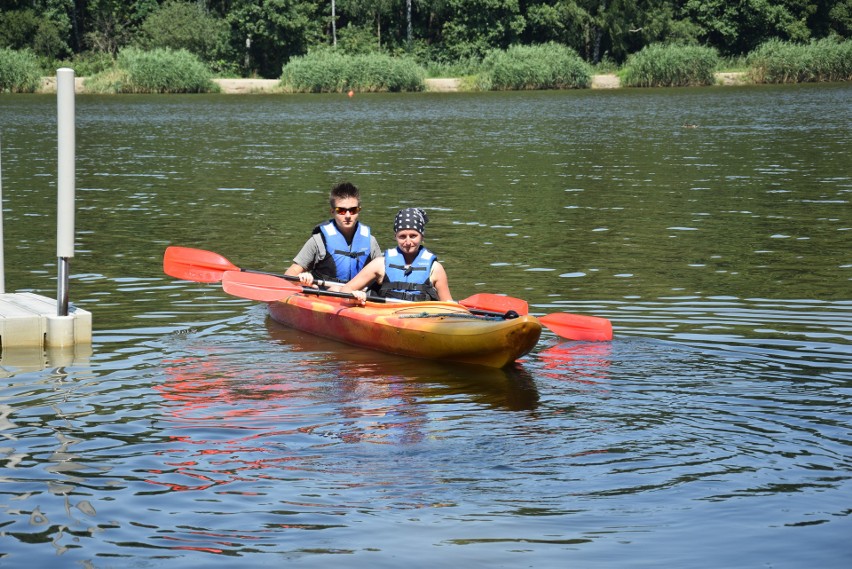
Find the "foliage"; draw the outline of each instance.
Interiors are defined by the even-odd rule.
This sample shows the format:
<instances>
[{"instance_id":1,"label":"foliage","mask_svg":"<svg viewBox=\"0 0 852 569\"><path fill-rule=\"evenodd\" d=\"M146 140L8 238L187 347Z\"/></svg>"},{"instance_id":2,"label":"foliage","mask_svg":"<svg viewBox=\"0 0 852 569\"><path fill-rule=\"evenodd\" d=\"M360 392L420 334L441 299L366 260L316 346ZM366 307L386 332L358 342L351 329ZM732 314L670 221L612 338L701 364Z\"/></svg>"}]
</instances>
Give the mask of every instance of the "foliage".
<instances>
[{"instance_id":1,"label":"foliage","mask_svg":"<svg viewBox=\"0 0 852 569\"><path fill-rule=\"evenodd\" d=\"M236 53L244 54L248 63L244 65L244 73L249 74L256 73L263 77L277 77L282 69L283 64L293 57L308 53L310 47L322 44L324 23L320 6L325 6L309 0L243 0L235 2L226 16L232 31L232 46Z\"/></svg>"},{"instance_id":2,"label":"foliage","mask_svg":"<svg viewBox=\"0 0 852 569\"><path fill-rule=\"evenodd\" d=\"M46 58L55 58L70 55L71 51L66 39L68 24L66 17L52 18L39 14L36 10L27 8L22 10L4 11L3 16L0 20L0 47L6 47L16 49L30 48L36 55Z\"/></svg>"},{"instance_id":3,"label":"foliage","mask_svg":"<svg viewBox=\"0 0 852 569\"><path fill-rule=\"evenodd\" d=\"M748 53L769 39L774 38L799 42L809 40L813 35L813 31L819 30L830 16L825 7L836 2L821 0L756 0L731 2L730 0L686 0L683 4L683 14L700 27L702 41L718 47L724 55ZM846 0L840 4L849 4L849 0Z\"/></svg>"},{"instance_id":4,"label":"foliage","mask_svg":"<svg viewBox=\"0 0 852 569\"><path fill-rule=\"evenodd\" d=\"M75 74L79 77L89 77L112 68L115 64L115 60L109 53L88 51L76 55L69 59L56 61L55 68L66 67L71 68L75 70Z\"/></svg>"},{"instance_id":5,"label":"foliage","mask_svg":"<svg viewBox=\"0 0 852 569\"><path fill-rule=\"evenodd\" d=\"M14 50L6 48L0 48L0 93L5 92L19 93L34 92L40 87L42 74L35 54L28 50Z\"/></svg>"},{"instance_id":6,"label":"foliage","mask_svg":"<svg viewBox=\"0 0 852 569\"><path fill-rule=\"evenodd\" d=\"M522 13L518 0L446 0L447 18L441 31L443 38L451 57L461 59L484 56L494 49L504 49L519 42L526 25L526 19Z\"/></svg>"},{"instance_id":7,"label":"foliage","mask_svg":"<svg viewBox=\"0 0 852 569\"><path fill-rule=\"evenodd\" d=\"M481 87L496 90L557 89L574 88L587 88L591 83L591 67L582 60L576 52L556 43L550 43L534 46L513 46L506 50L494 50L484 60L482 66L484 70L479 80Z\"/></svg>"},{"instance_id":8,"label":"foliage","mask_svg":"<svg viewBox=\"0 0 852 569\"><path fill-rule=\"evenodd\" d=\"M157 49L149 51L143 51L137 48L125 48L119 53L115 67L91 78L86 83L86 88L94 92L135 93L193 93L215 91L216 87L212 81L212 74L196 56L184 50Z\"/></svg>"},{"instance_id":9,"label":"foliage","mask_svg":"<svg viewBox=\"0 0 852 569\"><path fill-rule=\"evenodd\" d=\"M372 29L364 26L360 26L350 23L344 27L337 30L337 49L343 53L352 55L359 54L367 54L375 52L377 48L376 41Z\"/></svg>"},{"instance_id":10,"label":"foliage","mask_svg":"<svg viewBox=\"0 0 852 569\"><path fill-rule=\"evenodd\" d=\"M841 42L831 39L825 39L803 44L798 44L776 40L771 40L763 44L748 56L749 75L756 83L786 83L832 81L845 81L852 80L852 40Z\"/></svg>"},{"instance_id":11,"label":"foliage","mask_svg":"<svg viewBox=\"0 0 852 569\"><path fill-rule=\"evenodd\" d=\"M419 91L424 89L425 70L412 60L379 54L363 55L347 55L334 50L327 49L314 52L306 56L293 58L282 70L281 82L286 89L295 92L344 92L350 90L361 92L400 91Z\"/></svg>"},{"instance_id":12,"label":"foliage","mask_svg":"<svg viewBox=\"0 0 852 569\"><path fill-rule=\"evenodd\" d=\"M714 73L720 63L720 58L715 49L705 47L653 44L630 56L622 72L621 80L623 85L635 87L686 86L711 85L715 83Z\"/></svg>"},{"instance_id":13,"label":"foliage","mask_svg":"<svg viewBox=\"0 0 852 569\"><path fill-rule=\"evenodd\" d=\"M744 56L771 39L801 43L832 37L847 41L852 33L852 0L434 0L336 0L334 27L331 18L332 3L327 0L44 0L4 0L0 24L0 48L29 49L41 59L46 70L86 52L106 54L113 58L125 47L185 49L197 55L216 73L275 78L290 59L331 46L349 55L381 54L410 57L423 66L470 71L491 51L554 42L575 51L590 64L624 65L630 55L658 43L708 47L727 58Z\"/></svg>"},{"instance_id":14,"label":"foliage","mask_svg":"<svg viewBox=\"0 0 852 569\"><path fill-rule=\"evenodd\" d=\"M184 49L196 55L203 61L210 65L221 65L228 56L230 31L227 22L213 16L199 3L188 3L176 0L168 0L144 19L136 38L136 44L143 49L166 48L174 50Z\"/></svg>"}]
</instances>

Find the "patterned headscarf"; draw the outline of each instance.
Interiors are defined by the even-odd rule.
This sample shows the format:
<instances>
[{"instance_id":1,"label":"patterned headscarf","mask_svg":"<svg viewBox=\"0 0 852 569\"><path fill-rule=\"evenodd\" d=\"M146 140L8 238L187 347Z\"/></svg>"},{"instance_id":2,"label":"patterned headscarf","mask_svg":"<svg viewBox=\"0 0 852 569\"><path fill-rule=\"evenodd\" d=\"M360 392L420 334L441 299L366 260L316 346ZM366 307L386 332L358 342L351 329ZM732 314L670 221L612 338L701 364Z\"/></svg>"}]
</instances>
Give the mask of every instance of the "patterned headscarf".
<instances>
[{"instance_id":1,"label":"patterned headscarf","mask_svg":"<svg viewBox=\"0 0 852 569\"><path fill-rule=\"evenodd\" d=\"M394 222L394 234L403 229L413 229L417 231L422 235L425 231L425 226L428 221L428 217L425 211L419 208L407 208L399 211L396 216Z\"/></svg>"}]
</instances>

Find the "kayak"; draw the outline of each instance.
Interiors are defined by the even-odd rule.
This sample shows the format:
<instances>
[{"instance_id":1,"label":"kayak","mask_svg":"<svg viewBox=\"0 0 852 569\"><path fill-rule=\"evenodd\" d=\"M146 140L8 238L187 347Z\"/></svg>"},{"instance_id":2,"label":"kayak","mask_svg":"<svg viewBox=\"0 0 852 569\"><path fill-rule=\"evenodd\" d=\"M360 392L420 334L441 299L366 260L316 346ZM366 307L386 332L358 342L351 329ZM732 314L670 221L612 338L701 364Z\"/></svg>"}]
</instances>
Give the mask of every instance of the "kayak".
<instances>
[{"instance_id":1,"label":"kayak","mask_svg":"<svg viewBox=\"0 0 852 569\"><path fill-rule=\"evenodd\" d=\"M507 366L531 351L540 337L542 325L534 316L524 315L513 318L477 315L459 304L448 302L435 302L379 303L367 301L363 307L349 299L317 296L295 293L267 304L269 313L276 322L305 332L357 346L399 355L439 361L464 363L499 368Z\"/></svg>"}]
</instances>

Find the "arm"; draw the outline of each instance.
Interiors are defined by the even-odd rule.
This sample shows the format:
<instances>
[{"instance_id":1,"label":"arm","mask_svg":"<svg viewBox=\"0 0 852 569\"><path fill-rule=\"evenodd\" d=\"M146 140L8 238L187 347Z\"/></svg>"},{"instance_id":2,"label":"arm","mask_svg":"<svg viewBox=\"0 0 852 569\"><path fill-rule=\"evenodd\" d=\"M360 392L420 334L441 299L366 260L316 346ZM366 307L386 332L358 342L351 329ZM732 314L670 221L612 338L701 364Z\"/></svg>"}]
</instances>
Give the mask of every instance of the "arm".
<instances>
[{"instance_id":1,"label":"arm","mask_svg":"<svg viewBox=\"0 0 852 569\"><path fill-rule=\"evenodd\" d=\"M305 286L312 286L314 279L309 270L320 260L320 251L315 239L313 237L308 239L294 259L290 267L286 270L285 274L291 276L299 276L301 284Z\"/></svg>"},{"instance_id":2,"label":"arm","mask_svg":"<svg viewBox=\"0 0 852 569\"><path fill-rule=\"evenodd\" d=\"M351 292L358 300L360 304L366 303L366 293L362 289L368 286L374 282L381 282L384 276L384 257L379 257L369 263L354 277L347 283L338 289L342 292Z\"/></svg>"},{"instance_id":3,"label":"arm","mask_svg":"<svg viewBox=\"0 0 852 569\"><path fill-rule=\"evenodd\" d=\"M305 272L306 268L297 263L293 263L285 272L285 275L292 276L297 276L304 272Z\"/></svg>"},{"instance_id":4,"label":"arm","mask_svg":"<svg viewBox=\"0 0 852 569\"><path fill-rule=\"evenodd\" d=\"M453 302L453 299L449 289L447 276L445 270L441 264L436 261L433 266L433 269L430 278L432 284L438 292L439 300L449 302Z\"/></svg>"}]
</instances>

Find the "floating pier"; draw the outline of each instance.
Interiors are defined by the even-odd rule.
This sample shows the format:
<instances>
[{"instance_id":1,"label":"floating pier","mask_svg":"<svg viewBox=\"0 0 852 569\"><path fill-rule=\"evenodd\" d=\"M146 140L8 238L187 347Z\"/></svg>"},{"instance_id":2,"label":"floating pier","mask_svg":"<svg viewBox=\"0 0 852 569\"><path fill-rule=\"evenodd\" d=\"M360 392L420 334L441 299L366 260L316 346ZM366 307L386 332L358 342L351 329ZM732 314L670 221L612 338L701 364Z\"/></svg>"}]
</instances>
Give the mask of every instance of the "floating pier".
<instances>
[{"instance_id":1,"label":"floating pier","mask_svg":"<svg viewBox=\"0 0 852 569\"><path fill-rule=\"evenodd\" d=\"M90 312L74 307L70 309L67 315L57 315L56 303L54 299L31 293L0 293L0 340L3 350L7 348L35 347L39 346L50 347L66 347L78 344L90 344L92 340L92 316Z\"/></svg>"},{"instance_id":2,"label":"floating pier","mask_svg":"<svg viewBox=\"0 0 852 569\"><path fill-rule=\"evenodd\" d=\"M57 300L32 293L6 293L3 252L2 199L2 163L0 163L0 348L3 362L14 358L13 350L22 349L31 352L35 347L44 355L44 349L55 356L57 349L75 351L76 346L89 347L92 340L92 316L90 312L69 305L68 298L69 261L74 255L75 131L74 70L66 68L57 70L58 157L57 200L57 237L58 279Z\"/></svg>"}]
</instances>

